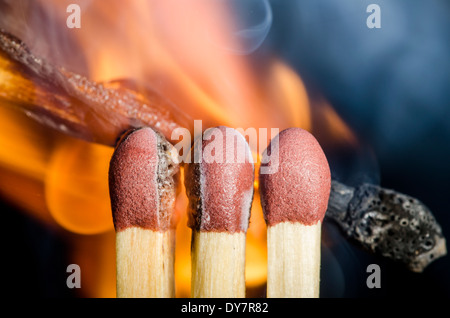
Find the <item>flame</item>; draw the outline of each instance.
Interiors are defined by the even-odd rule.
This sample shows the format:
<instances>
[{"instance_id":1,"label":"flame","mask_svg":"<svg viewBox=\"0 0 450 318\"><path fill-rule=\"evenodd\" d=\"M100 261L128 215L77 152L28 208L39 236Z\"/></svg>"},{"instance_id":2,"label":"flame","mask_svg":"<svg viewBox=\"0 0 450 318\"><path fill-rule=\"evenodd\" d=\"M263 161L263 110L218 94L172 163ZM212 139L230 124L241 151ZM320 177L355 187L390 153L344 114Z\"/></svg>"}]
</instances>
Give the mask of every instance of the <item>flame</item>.
<instances>
[{"instance_id":1,"label":"flame","mask_svg":"<svg viewBox=\"0 0 450 318\"><path fill-rule=\"evenodd\" d=\"M52 140L48 139L42 128L37 123L20 113L4 107L0 107L0 168L1 172L0 185L0 194L23 210L29 212L40 221L53 225L56 224L48 212L45 201L42 194L44 190L44 183L43 181L46 171L48 156L51 150Z\"/></svg>"},{"instance_id":2,"label":"flame","mask_svg":"<svg viewBox=\"0 0 450 318\"><path fill-rule=\"evenodd\" d=\"M54 219L65 229L74 233L85 234L97 234L113 229L109 199L108 177L109 161L113 152L113 148L76 140L66 139L55 147L50 158L45 181L46 186L45 195L48 207Z\"/></svg>"},{"instance_id":3,"label":"flame","mask_svg":"<svg viewBox=\"0 0 450 318\"><path fill-rule=\"evenodd\" d=\"M319 116L321 119L322 131L326 131L327 136L326 142L333 145L334 147L346 144L354 147L358 146L358 141L356 136L340 117L337 113L326 101L322 101L318 108Z\"/></svg>"},{"instance_id":4,"label":"flame","mask_svg":"<svg viewBox=\"0 0 450 318\"><path fill-rule=\"evenodd\" d=\"M98 82L130 77L142 86L149 85L157 89L193 119L203 119L203 129L218 124L232 127L277 128L299 127L309 130L313 130L311 103L304 85L297 73L280 59L273 58L259 68L255 68L246 56L231 54L218 45L236 47L232 33L233 16L223 2L204 0L180 1L173 0L157 1L131 1L113 0L107 1L90 1L83 14L82 28L74 32L89 66L90 78ZM57 225L65 230L73 248L72 260L86 270L84 297L115 297L115 267L114 236L109 197L107 172L113 148L87 143L54 133L19 113L0 107L0 193L19 207L47 224ZM258 193L258 179L256 175L255 182L255 193L247 239L247 259L246 264L247 288L263 287L267 278L266 229ZM187 226L186 206L188 202L183 190L177 200L176 210L180 217L177 233L175 276L177 297L190 297L190 231ZM330 129L326 132L335 140L344 140L356 144L356 138L332 107L327 104L317 116ZM54 0L41 2L44 8L59 8L64 23L65 4Z\"/></svg>"}]
</instances>

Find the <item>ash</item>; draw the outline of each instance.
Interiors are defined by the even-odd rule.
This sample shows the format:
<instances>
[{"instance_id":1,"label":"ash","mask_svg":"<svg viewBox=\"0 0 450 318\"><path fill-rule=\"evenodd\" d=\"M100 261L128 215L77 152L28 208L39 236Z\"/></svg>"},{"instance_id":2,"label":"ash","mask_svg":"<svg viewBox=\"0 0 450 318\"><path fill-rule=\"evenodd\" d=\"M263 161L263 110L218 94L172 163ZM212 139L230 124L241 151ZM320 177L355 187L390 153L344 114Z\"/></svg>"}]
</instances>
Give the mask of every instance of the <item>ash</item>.
<instances>
[{"instance_id":1,"label":"ash","mask_svg":"<svg viewBox=\"0 0 450 318\"><path fill-rule=\"evenodd\" d=\"M160 207L159 209L161 221L165 224L171 224L172 220L171 219L173 210L175 206L175 201L178 190L179 169L179 165L174 148L165 138L162 134L156 132L158 143L158 167L157 178Z\"/></svg>"},{"instance_id":2,"label":"ash","mask_svg":"<svg viewBox=\"0 0 450 318\"><path fill-rule=\"evenodd\" d=\"M441 228L428 208L420 201L407 195L370 184L363 184L356 188L347 186L336 181L332 181L329 205L326 217L337 223L348 237L354 240L370 251L403 263L411 270L415 272L422 272L432 261L447 254L446 241L443 236Z\"/></svg>"}]
</instances>

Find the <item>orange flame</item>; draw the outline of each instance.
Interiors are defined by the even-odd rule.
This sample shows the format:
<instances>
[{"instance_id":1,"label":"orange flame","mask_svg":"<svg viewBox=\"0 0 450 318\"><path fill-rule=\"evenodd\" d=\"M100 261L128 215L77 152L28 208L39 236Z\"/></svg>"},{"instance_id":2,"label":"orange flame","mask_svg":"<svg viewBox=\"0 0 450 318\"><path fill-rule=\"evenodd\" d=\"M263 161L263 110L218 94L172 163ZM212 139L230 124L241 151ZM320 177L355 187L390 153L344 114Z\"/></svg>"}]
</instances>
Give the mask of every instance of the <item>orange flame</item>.
<instances>
[{"instance_id":1,"label":"orange flame","mask_svg":"<svg viewBox=\"0 0 450 318\"><path fill-rule=\"evenodd\" d=\"M54 219L65 229L72 232L82 234L96 234L111 231L113 227L109 198L108 177L109 161L114 150L109 147L87 143L82 141L67 139L56 146L51 155L45 180L45 193L47 205Z\"/></svg>"},{"instance_id":2,"label":"orange flame","mask_svg":"<svg viewBox=\"0 0 450 318\"><path fill-rule=\"evenodd\" d=\"M107 2L93 0L83 13L82 28L75 33L90 67L90 79L104 81L120 78L132 78L140 85L152 85L194 119L203 119L203 128L221 124L233 127L276 128L300 127L309 130L313 129L310 101L302 80L289 66L275 58L260 69L254 68L245 56L232 55L210 41L211 37L218 43L232 46L231 25L233 21L230 11L217 1L200 0L186 1L167 0L163 1L132 1L112 0ZM84 297L115 297L115 268L114 235L109 201L107 172L113 149L80 141L53 133L20 114L0 108L0 194L48 224L57 224L67 231L74 248L74 262L88 269ZM247 239L247 260L246 265L247 287L255 288L266 283L266 233L258 192L256 190ZM177 210L181 217L177 232L176 259L176 296L190 297L190 231L187 227L186 207L187 199L182 191L177 201ZM329 133L352 142L357 139L329 105L320 115L330 128ZM45 1L43 7L59 7L64 14L65 9L60 1ZM255 190L259 184L255 178Z\"/></svg>"}]
</instances>

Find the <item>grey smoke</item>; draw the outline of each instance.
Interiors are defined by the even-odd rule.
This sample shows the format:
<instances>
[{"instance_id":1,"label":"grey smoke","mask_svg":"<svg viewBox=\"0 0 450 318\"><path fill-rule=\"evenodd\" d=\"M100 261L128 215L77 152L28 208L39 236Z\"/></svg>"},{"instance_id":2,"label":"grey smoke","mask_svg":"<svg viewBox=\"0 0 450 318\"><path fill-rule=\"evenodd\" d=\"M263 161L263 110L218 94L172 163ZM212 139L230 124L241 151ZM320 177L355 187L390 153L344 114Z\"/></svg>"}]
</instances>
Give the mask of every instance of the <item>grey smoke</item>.
<instances>
[{"instance_id":1,"label":"grey smoke","mask_svg":"<svg viewBox=\"0 0 450 318\"><path fill-rule=\"evenodd\" d=\"M422 1L416 0L380 0L376 1L332 0L271 0L275 20L267 43L295 67L309 84L322 92L350 125L371 142L381 152L401 151L413 147L418 140L432 138L439 143L438 139L450 136L450 7L449 1L439 0ZM381 29L368 29L366 23L367 16L366 8L371 2L381 6Z\"/></svg>"},{"instance_id":2,"label":"grey smoke","mask_svg":"<svg viewBox=\"0 0 450 318\"><path fill-rule=\"evenodd\" d=\"M262 45L268 34L271 28L273 19L272 10L268 0L215 0L223 2L231 10L234 26L231 36L233 40L231 44L225 45L220 43L216 43L216 39L211 38L212 42L230 53L240 55L247 55L253 53Z\"/></svg>"}]
</instances>

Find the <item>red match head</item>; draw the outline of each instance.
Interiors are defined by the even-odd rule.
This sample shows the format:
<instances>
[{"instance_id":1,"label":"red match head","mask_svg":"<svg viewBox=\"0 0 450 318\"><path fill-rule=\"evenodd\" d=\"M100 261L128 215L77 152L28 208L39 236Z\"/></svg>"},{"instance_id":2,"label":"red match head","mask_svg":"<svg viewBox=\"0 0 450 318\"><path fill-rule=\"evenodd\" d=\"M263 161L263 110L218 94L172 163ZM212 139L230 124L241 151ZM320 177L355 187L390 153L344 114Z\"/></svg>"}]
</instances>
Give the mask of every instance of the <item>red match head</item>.
<instances>
[{"instance_id":1,"label":"red match head","mask_svg":"<svg viewBox=\"0 0 450 318\"><path fill-rule=\"evenodd\" d=\"M271 143L263 155L259 178L261 201L266 222L270 226L283 222L298 222L308 226L323 220L328 205L331 183L330 169L324 153L318 142L309 132L299 128L291 128L281 132ZM268 170L272 174L262 173Z\"/></svg>"},{"instance_id":2,"label":"red match head","mask_svg":"<svg viewBox=\"0 0 450 318\"><path fill-rule=\"evenodd\" d=\"M165 231L173 225L173 214L177 189L179 167L173 154L173 146L165 140L163 136L149 128L143 128L131 132L122 139L116 149L110 162L109 177L109 186L114 225L117 232L130 227L137 227L159 231Z\"/></svg>"},{"instance_id":3,"label":"red match head","mask_svg":"<svg viewBox=\"0 0 450 318\"><path fill-rule=\"evenodd\" d=\"M185 170L185 182L187 194L189 201L189 227L201 231L210 231L234 233L247 231L254 190L254 165L249 147L245 139L240 133L233 129L222 127L207 129L202 138L197 139L192 149L195 153L202 152L201 162L188 164Z\"/></svg>"}]
</instances>

